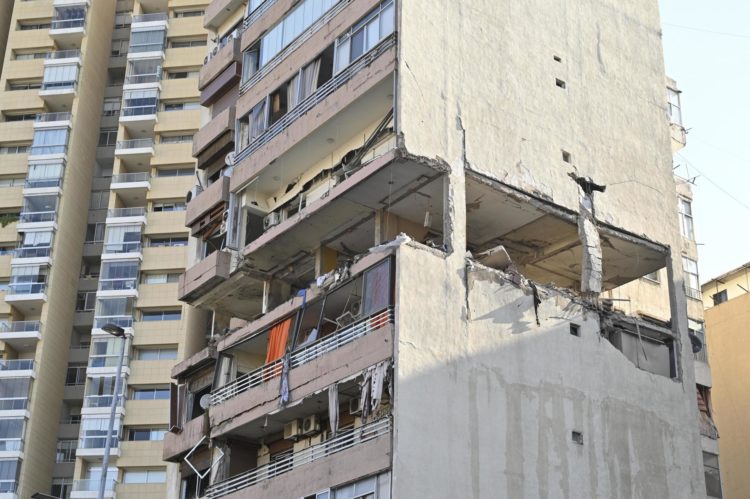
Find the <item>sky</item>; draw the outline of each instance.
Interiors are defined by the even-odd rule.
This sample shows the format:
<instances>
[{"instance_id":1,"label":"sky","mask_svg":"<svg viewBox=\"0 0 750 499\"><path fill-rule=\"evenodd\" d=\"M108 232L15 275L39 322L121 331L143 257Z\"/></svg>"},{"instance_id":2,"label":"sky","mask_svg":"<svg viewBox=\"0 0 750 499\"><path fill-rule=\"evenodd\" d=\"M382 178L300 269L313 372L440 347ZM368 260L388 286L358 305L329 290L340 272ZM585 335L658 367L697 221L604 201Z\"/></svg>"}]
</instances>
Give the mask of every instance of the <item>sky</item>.
<instances>
[{"instance_id":1,"label":"sky","mask_svg":"<svg viewBox=\"0 0 750 499\"><path fill-rule=\"evenodd\" d=\"M680 165L675 173L688 178L695 177L693 211L696 235L699 251L699 270L702 283L750 261L750 149L750 122L750 24L750 0L659 0L661 15L667 75L675 79L682 94L683 125L688 129L687 146L675 156L675 163Z\"/></svg>"}]
</instances>

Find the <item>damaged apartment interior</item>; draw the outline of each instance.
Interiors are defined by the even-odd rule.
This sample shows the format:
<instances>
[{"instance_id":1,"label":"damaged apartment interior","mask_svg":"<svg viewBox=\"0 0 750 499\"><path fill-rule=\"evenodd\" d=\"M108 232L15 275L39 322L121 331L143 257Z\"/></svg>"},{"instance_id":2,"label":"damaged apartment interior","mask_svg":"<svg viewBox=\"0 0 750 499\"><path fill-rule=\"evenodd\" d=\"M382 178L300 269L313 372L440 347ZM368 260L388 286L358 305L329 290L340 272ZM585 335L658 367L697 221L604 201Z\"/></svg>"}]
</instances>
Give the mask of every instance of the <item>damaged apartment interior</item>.
<instances>
[{"instance_id":1,"label":"damaged apartment interior","mask_svg":"<svg viewBox=\"0 0 750 499\"><path fill-rule=\"evenodd\" d=\"M401 127L395 0L369 1L302 0L285 12L272 0L251 0L245 8L211 14L210 25L220 37L200 73L201 103L212 112L192 142L199 170L199 184L188 195L186 223L196 244L194 258L179 283L180 300L212 313L206 348L174 367L172 374L170 429L164 441L164 459L179 464L180 497L297 497L325 499L337 497L392 497L394 468L392 439L398 402L400 350L406 294L430 294L401 283L404 247L423 253L426 267L460 257L460 287L450 293L464 308L464 322L472 323L483 308L471 285L486 280L517 298L518 321L509 327L515 335L554 320L572 336L580 336L585 324L636 371L646 372L665 386L683 377L682 339L674 323L626 312L602 294L669 266L671 248L597 219L597 203L608 195L607 186L577 174L561 174L579 196L577 211L470 167L411 153ZM674 302L681 289L670 282L668 300Z\"/></svg>"}]
</instances>

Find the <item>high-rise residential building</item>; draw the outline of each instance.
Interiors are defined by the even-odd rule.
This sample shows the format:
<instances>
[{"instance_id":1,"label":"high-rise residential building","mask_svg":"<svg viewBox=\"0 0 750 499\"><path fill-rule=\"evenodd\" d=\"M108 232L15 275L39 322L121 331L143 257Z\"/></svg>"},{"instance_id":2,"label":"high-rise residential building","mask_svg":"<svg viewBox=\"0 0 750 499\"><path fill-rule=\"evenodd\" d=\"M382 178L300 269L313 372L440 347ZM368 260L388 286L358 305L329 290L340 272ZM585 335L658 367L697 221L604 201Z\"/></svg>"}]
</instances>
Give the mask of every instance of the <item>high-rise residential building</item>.
<instances>
[{"instance_id":1,"label":"high-rise residential building","mask_svg":"<svg viewBox=\"0 0 750 499\"><path fill-rule=\"evenodd\" d=\"M657 1L625 3L359 0L213 0L202 19L212 39L199 78L201 104L209 109L192 143L200 179L187 204L186 222L196 248L179 283L179 299L207 313L208 346L175 366L163 458L179 466L168 468L168 497L192 498L473 497L706 497L693 350L687 300L693 271L684 262L670 136L685 131L673 123L680 106L666 95ZM615 295L655 273L662 276L663 317L622 308Z\"/></svg>"},{"instance_id":2,"label":"high-rise residential building","mask_svg":"<svg viewBox=\"0 0 750 499\"><path fill-rule=\"evenodd\" d=\"M177 301L178 276L184 271L191 248L185 226L185 195L195 183L191 141L202 120L197 76L204 61L208 39L201 20L209 0L17 0L0 2L0 39L3 53L0 93L0 277L2 288L0 310L2 359L0 377L0 498L27 498L38 492L66 498L96 498L101 476L105 474L105 497L165 497L168 465L161 460L161 440L168 429L170 368L203 347L206 315ZM115 415L108 470L102 471L113 399ZM120 397L114 394L114 382L121 349L125 353ZM120 327L126 339L111 336L105 329L117 332Z\"/></svg>"},{"instance_id":3,"label":"high-rise residential building","mask_svg":"<svg viewBox=\"0 0 750 499\"><path fill-rule=\"evenodd\" d=\"M702 286L703 300L705 307L706 329L709 347L708 351L714 380L712 403L721 440L721 452L719 460L724 488L726 498L750 496L750 479L747 475L747 467L750 462L750 433L747 428L747 412L750 408L750 398L746 386L747 377L750 373L750 343L745 333L750 315L750 263L746 263L708 281Z\"/></svg>"}]
</instances>

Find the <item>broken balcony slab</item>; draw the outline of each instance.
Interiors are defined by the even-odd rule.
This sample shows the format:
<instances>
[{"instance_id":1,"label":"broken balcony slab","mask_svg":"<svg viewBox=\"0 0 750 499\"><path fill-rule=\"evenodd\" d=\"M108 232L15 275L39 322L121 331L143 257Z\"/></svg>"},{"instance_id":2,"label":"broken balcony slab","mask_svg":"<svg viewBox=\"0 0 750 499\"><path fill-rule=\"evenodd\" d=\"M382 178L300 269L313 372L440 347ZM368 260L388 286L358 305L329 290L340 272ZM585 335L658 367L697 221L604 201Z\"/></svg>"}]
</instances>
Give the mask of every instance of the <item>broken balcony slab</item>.
<instances>
[{"instance_id":1,"label":"broken balcony slab","mask_svg":"<svg viewBox=\"0 0 750 499\"><path fill-rule=\"evenodd\" d=\"M478 173L467 170L466 193L468 247L474 252L481 252L500 245L506 249L513 262L526 277L541 283L553 283L558 287L579 288L582 274L581 264L583 248L578 234L577 214L547 201L519 191ZM611 289L665 267L668 248L631 234L600 224L596 224L601 239L603 266L603 289Z\"/></svg>"}]
</instances>

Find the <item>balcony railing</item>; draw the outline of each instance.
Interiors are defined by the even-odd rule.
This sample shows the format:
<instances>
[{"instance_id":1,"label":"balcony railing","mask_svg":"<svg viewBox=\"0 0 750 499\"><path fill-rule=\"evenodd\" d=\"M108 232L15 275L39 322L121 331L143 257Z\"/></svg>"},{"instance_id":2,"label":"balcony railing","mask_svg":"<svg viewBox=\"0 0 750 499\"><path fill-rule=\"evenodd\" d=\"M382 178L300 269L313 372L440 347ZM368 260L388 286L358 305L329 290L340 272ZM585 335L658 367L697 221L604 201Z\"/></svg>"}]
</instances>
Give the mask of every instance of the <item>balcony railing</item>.
<instances>
[{"instance_id":1,"label":"balcony railing","mask_svg":"<svg viewBox=\"0 0 750 499\"><path fill-rule=\"evenodd\" d=\"M46 292L46 283L12 283L8 285L9 289L8 295L25 295L40 294Z\"/></svg>"},{"instance_id":2,"label":"balcony railing","mask_svg":"<svg viewBox=\"0 0 750 499\"><path fill-rule=\"evenodd\" d=\"M81 56L81 52L80 49L71 49L67 50L57 51L48 52L46 55L46 59L50 60L55 59L59 59L76 58Z\"/></svg>"},{"instance_id":3,"label":"balcony railing","mask_svg":"<svg viewBox=\"0 0 750 499\"><path fill-rule=\"evenodd\" d=\"M104 449L107 439L105 434L101 436L87 436L79 438L79 442L78 449ZM111 448L114 449L118 448L119 442L119 436L113 436L111 440Z\"/></svg>"},{"instance_id":4,"label":"balcony railing","mask_svg":"<svg viewBox=\"0 0 750 499\"><path fill-rule=\"evenodd\" d=\"M92 355L89 359L88 368L115 367L119 364L119 355ZM127 354L124 357L124 364L127 364L129 358Z\"/></svg>"},{"instance_id":5,"label":"balcony railing","mask_svg":"<svg viewBox=\"0 0 750 499\"><path fill-rule=\"evenodd\" d=\"M89 408L107 408L111 407L114 395L87 395L84 399L84 407ZM117 405L122 408L123 404L124 398L121 394L118 398L118 402Z\"/></svg>"},{"instance_id":6,"label":"balcony railing","mask_svg":"<svg viewBox=\"0 0 750 499\"><path fill-rule=\"evenodd\" d=\"M148 172L137 172L133 173L118 174L111 176L111 184L118 183L149 182L150 176Z\"/></svg>"},{"instance_id":7,"label":"balcony railing","mask_svg":"<svg viewBox=\"0 0 750 499\"><path fill-rule=\"evenodd\" d=\"M53 113L47 113L37 114L35 122L48 122L63 121L67 121L71 119L71 112L55 112Z\"/></svg>"},{"instance_id":8,"label":"balcony railing","mask_svg":"<svg viewBox=\"0 0 750 499\"><path fill-rule=\"evenodd\" d=\"M99 283L99 291L118 291L135 290L137 287L137 278L125 278L103 279L100 278Z\"/></svg>"},{"instance_id":9,"label":"balcony railing","mask_svg":"<svg viewBox=\"0 0 750 499\"><path fill-rule=\"evenodd\" d=\"M390 417L386 417L360 427L348 430L343 430L339 435L320 444L314 445L286 457L217 483L209 487L206 494L206 498L213 499L220 498L293 470L303 465L328 457L333 454L340 452L389 434L392 426Z\"/></svg>"},{"instance_id":10,"label":"balcony railing","mask_svg":"<svg viewBox=\"0 0 750 499\"><path fill-rule=\"evenodd\" d=\"M98 492L100 484L100 478L96 479L88 479L74 480L72 490L74 492ZM119 483L113 478L106 478L105 489L107 491L114 491L117 483ZM105 446L103 444L101 448ZM96 446L91 448L97 448Z\"/></svg>"},{"instance_id":11,"label":"balcony railing","mask_svg":"<svg viewBox=\"0 0 750 499\"><path fill-rule=\"evenodd\" d=\"M37 188L60 187L63 181L62 177L56 177L54 178L44 178L26 179L25 184L25 188Z\"/></svg>"},{"instance_id":12,"label":"balcony railing","mask_svg":"<svg viewBox=\"0 0 750 499\"><path fill-rule=\"evenodd\" d=\"M125 78L125 84L132 84L155 83L161 81L161 71L156 73L144 74L137 74L127 75Z\"/></svg>"},{"instance_id":13,"label":"balcony railing","mask_svg":"<svg viewBox=\"0 0 750 499\"><path fill-rule=\"evenodd\" d=\"M41 329L41 325L40 321L15 321L11 322L5 322L0 325L0 333L12 333L35 332L39 332Z\"/></svg>"},{"instance_id":14,"label":"balcony railing","mask_svg":"<svg viewBox=\"0 0 750 499\"><path fill-rule=\"evenodd\" d=\"M345 85L359 72L388 50L395 45L395 33L380 41L376 47L339 73L309 96L293 109L268 128L256 138L236 156L235 165L239 163L280 134L290 126L298 119L303 116L337 90Z\"/></svg>"},{"instance_id":15,"label":"balcony railing","mask_svg":"<svg viewBox=\"0 0 750 499\"><path fill-rule=\"evenodd\" d=\"M55 219L56 211L44 211L42 212L22 212L19 217L19 221L23 223L50 222L53 222Z\"/></svg>"},{"instance_id":16,"label":"balcony railing","mask_svg":"<svg viewBox=\"0 0 750 499\"><path fill-rule=\"evenodd\" d=\"M110 254L133 253L137 253L141 252L142 247L142 243L138 241L133 242L125 242L107 243L103 245L104 253Z\"/></svg>"},{"instance_id":17,"label":"balcony railing","mask_svg":"<svg viewBox=\"0 0 750 499\"><path fill-rule=\"evenodd\" d=\"M7 398L0 398L0 411L11 410L26 410L28 403L28 397L9 397Z\"/></svg>"},{"instance_id":18,"label":"balcony railing","mask_svg":"<svg viewBox=\"0 0 750 499\"><path fill-rule=\"evenodd\" d=\"M271 7L278 1L276 0L266 0L252 12L244 19L242 29L243 32L251 25L256 21Z\"/></svg>"},{"instance_id":19,"label":"balcony railing","mask_svg":"<svg viewBox=\"0 0 750 499\"><path fill-rule=\"evenodd\" d=\"M51 246L38 246L36 247L20 247L16 249L14 256L16 258L43 258L51 256Z\"/></svg>"},{"instance_id":20,"label":"balcony railing","mask_svg":"<svg viewBox=\"0 0 750 499\"><path fill-rule=\"evenodd\" d=\"M67 153L67 145L61 145L34 146L30 146L28 154L32 156L35 155L63 154Z\"/></svg>"},{"instance_id":21,"label":"balcony railing","mask_svg":"<svg viewBox=\"0 0 750 499\"><path fill-rule=\"evenodd\" d=\"M108 209L107 214L107 218L126 217L131 217L146 216L146 207L129 207L127 208L120 208Z\"/></svg>"},{"instance_id":22,"label":"balcony railing","mask_svg":"<svg viewBox=\"0 0 750 499\"><path fill-rule=\"evenodd\" d=\"M153 138L143 138L141 139L134 139L118 141L116 143L116 149L128 149L145 148L149 148L153 147L154 143Z\"/></svg>"},{"instance_id":23,"label":"balcony railing","mask_svg":"<svg viewBox=\"0 0 750 499\"><path fill-rule=\"evenodd\" d=\"M163 12L159 12L157 13L151 13L136 15L132 15L132 23L154 22L159 21L167 21L168 19L167 13Z\"/></svg>"},{"instance_id":24,"label":"balcony railing","mask_svg":"<svg viewBox=\"0 0 750 499\"><path fill-rule=\"evenodd\" d=\"M154 104L155 105L125 107L121 109L121 116L141 116L156 115L158 106Z\"/></svg>"},{"instance_id":25,"label":"balcony railing","mask_svg":"<svg viewBox=\"0 0 750 499\"><path fill-rule=\"evenodd\" d=\"M290 369L296 368L325 354L340 348L373 331L378 329L393 321L393 313L391 309L387 309L381 312L360 320L333 334L298 349L291 354L290 363ZM281 374L283 359L278 359L259 368L242 375L228 384L211 393L210 400L210 405L218 405L252 388L277 377Z\"/></svg>"},{"instance_id":26,"label":"balcony railing","mask_svg":"<svg viewBox=\"0 0 750 499\"><path fill-rule=\"evenodd\" d=\"M127 315L125 316L95 316L94 323L94 328L101 328L108 324L113 324L120 327L125 328L132 327L133 323L133 319L132 315Z\"/></svg>"},{"instance_id":27,"label":"balcony railing","mask_svg":"<svg viewBox=\"0 0 750 499\"><path fill-rule=\"evenodd\" d=\"M0 360L0 371L14 371L33 370L34 364L33 359L9 359L7 360Z\"/></svg>"},{"instance_id":28,"label":"balcony railing","mask_svg":"<svg viewBox=\"0 0 750 499\"><path fill-rule=\"evenodd\" d=\"M0 479L0 493L15 493L17 488L17 484L15 480L7 479Z\"/></svg>"},{"instance_id":29,"label":"balcony railing","mask_svg":"<svg viewBox=\"0 0 750 499\"><path fill-rule=\"evenodd\" d=\"M23 440L20 438L5 438L0 440L0 451L19 451L23 450Z\"/></svg>"},{"instance_id":30,"label":"balcony railing","mask_svg":"<svg viewBox=\"0 0 750 499\"><path fill-rule=\"evenodd\" d=\"M50 29L67 29L83 27L85 23L85 18L81 18L77 19L69 19L57 20L53 19L51 22Z\"/></svg>"},{"instance_id":31,"label":"balcony railing","mask_svg":"<svg viewBox=\"0 0 750 499\"><path fill-rule=\"evenodd\" d=\"M42 82L41 90L56 90L75 89L77 86L77 80L69 80L67 81L62 81Z\"/></svg>"}]
</instances>

